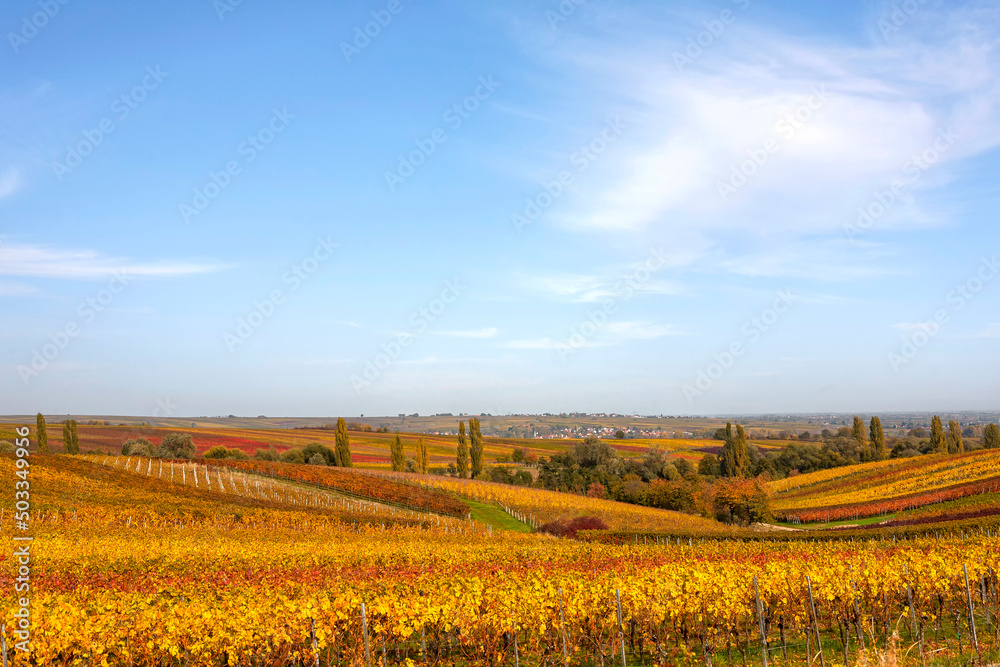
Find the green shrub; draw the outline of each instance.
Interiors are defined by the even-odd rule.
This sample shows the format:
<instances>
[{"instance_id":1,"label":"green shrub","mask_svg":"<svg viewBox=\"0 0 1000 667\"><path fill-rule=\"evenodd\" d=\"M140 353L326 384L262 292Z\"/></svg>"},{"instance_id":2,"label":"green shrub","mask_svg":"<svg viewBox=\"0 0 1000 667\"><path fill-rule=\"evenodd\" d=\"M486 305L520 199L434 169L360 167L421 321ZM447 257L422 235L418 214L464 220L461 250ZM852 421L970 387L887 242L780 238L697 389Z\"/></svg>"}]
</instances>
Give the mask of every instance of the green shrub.
<instances>
[{"instance_id":1,"label":"green shrub","mask_svg":"<svg viewBox=\"0 0 1000 667\"><path fill-rule=\"evenodd\" d=\"M196 451L192 436L189 434L169 433L162 437L161 443L156 450L156 456L160 458L183 459L193 458Z\"/></svg>"},{"instance_id":2,"label":"green shrub","mask_svg":"<svg viewBox=\"0 0 1000 667\"><path fill-rule=\"evenodd\" d=\"M282 453L280 458L282 462L304 464L305 460L302 449L290 449L283 453Z\"/></svg>"},{"instance_id":3,"label":"green shrub","mask_svg":"<svg viewBox=\"0 0 1000 667\"><path fill-rule=\"evenodd\" d=\"M213 459L222 459L245 460L250 457L244 452L236 448L230 448L220 445L216 445L209 449L203 456L204 458Z\"/></svg>"},{"instance_id":4,"label":"green shrub","mask_svg":"<svg viewBox=\"0 0 1000 667\"><path fill-rule=\"evenodd\" d=\"M268 449L260 448L257 449L253 457L254 459L268 461L279 461L279 456L275 447L272 444Z\"/></svg>"},{"instance_id":5,"label":"green shrub","mask_svg":"<svg viewBox=\"0 0 1000 667\"><path fill-rule=\"evenodd\" d=\"M155 447L147 438L141 437L136 439L129 439L122 445L121 454L125 456L137 456L151 458L155 456Z\"/></svg>"},{"instance_id":6,"label":"green shrub","mask_svg":"<svg viewBox=\"0 0 1000 667\"><path fill-rule=\"evenodd\" d=\"M335 452L328 447L319 443L314 442L306 445L302 452L303 458L310 463L314 463L313 459L318 455L323 458L323 465L335 465L336 459Z\"/></svg>"}]
</instances>

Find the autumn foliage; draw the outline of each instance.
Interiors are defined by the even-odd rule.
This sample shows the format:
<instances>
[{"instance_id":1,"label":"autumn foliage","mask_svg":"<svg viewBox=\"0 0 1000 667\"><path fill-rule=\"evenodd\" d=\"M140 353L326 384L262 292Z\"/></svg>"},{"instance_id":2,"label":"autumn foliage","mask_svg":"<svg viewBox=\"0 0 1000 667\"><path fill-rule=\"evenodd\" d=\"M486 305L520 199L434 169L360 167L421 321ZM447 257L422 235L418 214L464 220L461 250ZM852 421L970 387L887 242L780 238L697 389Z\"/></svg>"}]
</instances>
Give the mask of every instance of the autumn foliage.
<instances>
[{"instance_id":1,"label":"autumn foliage","mask_svg":"<svg viewBox=\"0 0 1000 667\"><path fill-rule=\"evenodd\" d=\"M469 512L466 505L450 494L412 484L335 467L316 466L260 461L212 460L207 462L214 466L222 466L233 469L268 475L296 482L316 485L363 498L465 518Z\"/></svg>"},{"instance_id":2,"label":"autumn foliage","mask_svg":"<svg viewBox=\"0 0 1000 667\"><path fill-rule=\"evenodd\" d=\"M579 530L607 530L608 526L600 518L592 516L576 517L570 520L558 520L547 523L540 527L540 532L557 536L575 539Z\"/></svg>"},{"instance_id":3,"label":"autumn foliage","mask_svg":"<svg viewBox=\"0 0 1000 667\"><path fill-rule=\"evenodd\" d=\"M770 503L770 496L764 483L756 479L742 479L735 478L718 480L713 486L712 493L716 518L723 522L745 525L764 522L772 520L773 516Z\"/></svg>"}]
</instances>

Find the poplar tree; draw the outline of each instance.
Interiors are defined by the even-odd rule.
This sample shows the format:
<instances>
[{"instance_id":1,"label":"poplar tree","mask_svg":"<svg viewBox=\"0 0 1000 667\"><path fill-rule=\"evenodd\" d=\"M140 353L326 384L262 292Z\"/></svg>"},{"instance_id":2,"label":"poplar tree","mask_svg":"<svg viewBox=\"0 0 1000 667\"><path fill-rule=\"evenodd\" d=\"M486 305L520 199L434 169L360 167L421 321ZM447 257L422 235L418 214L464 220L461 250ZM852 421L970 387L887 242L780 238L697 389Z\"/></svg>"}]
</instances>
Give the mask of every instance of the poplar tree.
<instances>
[{"instance_id":1,"label":"poplar tree","mask_svg":"<svg viewBox=\"0 0 1000 667\"><path fill-rule=\"evenodd\" d=\"M460 421L458 438L457 459L457 468L459 477L464 479L469 477L469 449L466 440L465 429L465 425L464 421Z\"/></svg>"},{"instance_id":2,"label":"poplar tree","mask_svg":"<svg viewBox=\"0 0 1000 667\"><path fill-rule=\"evenodd\" d=\"M63 424L62 434L63 446L63 451L66 455L72 453L72 434L69 420L66 420Z\"/></svg>"},{"instance_id":3,"label":"poplar tree","mask_svg":"<svg viewBox=\"0 0 1000 667\"><path fill-rule=\"evenodd\" d=\"M1000 429L995 423L990 423L985 428L983 438L983 447L989 449L995 449L1000 448Z\"/></svg>"},{"instance_id":4,"label":"poplar tree","mask_svg":"<svg viewBox=\"0 0 1000 667\"><path fill-rule=\"evenodd\" d=\"M740 478L747 478L751 476L748 438L742 426L737 424L736 429L736 460Z\"/></svg>"},{"instance_id":5,"label":"poplar tree","mask_svg":"<svg viewBox=\"0 0 1000 667\"><path fill-rule=\"evenodd\" d=\"M732 477L736 467L734 452L734 440L731 422L727 422L724 433L724 444L720 456L720 471L723 477Z\"/></svg>"},{"instance_id":6,"label":"poplar tree","mask_svg":"<svg viewBox=\"0 0 1000 667\"><path fill-rule=\"evenodd\" d=\"M870 456L868 445L865 438L865 431L862 419L858 416L854 416L853 421L851 435L852 439L857 443L861 461L865 461L869 460Z\"/></svg>"},{"instance_id":7,"label":"poplar tree","mask_svg":"<svg viewBox=\"0 0 1000 667\"><path fill-rule=\"evenodd\" d=\"M396 434L390 446L390 450L391 454L390 458L392 470L395 472L401 472L405 471L405 455L403 445L400 436Z\"/></svg>"},{"instance_id":8,"label":"poplar tree","mask_svg":"<svg viewBox=\"0 0 1000 667\"><path fill-rule=\"evenodd\" d=\"M337 420L336 430L334 455L335 465L342 467L352 467L352 463L349 440L346 422L342 417Z\"/></svg>"},{"instance_id":9,"label":"poplar tree","mask_svg":"<svg viewBox=\"0 0 1000 667\"><path fill-rule=\"evenodd\" d=\"M469 419L469 427L471 446L471 474L474 479L481 475L483 468L483 444L479 420L476 416Z\"/></svg>"},{"instance_id":10,"label":"poplar tree","mask_svg":"<svg viewBox=\"0 0 1000 667\"><path fill-rule=\"evenodd\" d=\"M734 434L731 423L727 422L725 433L725 442L721 455L721 474L726 477L747 478L750 473L749 453L746 435L742 426L738 425Z\"/></svg>"},{"instance_id":11,"label":"poplar tree","mask_svg":"<svg viewBox=\"0 0 1000 667\"><path fill-rule=\"evenodd\" d=\"M964 441L963 443L961 428L958 422L950 419L948 427L948 449L949 453L964 453Z\"/></svg>"},{"instance_id":12,"label":"poplar tree","mask_svg":"<svg viewBox=\"0 0 1000 667\"><path fill-rule=\"evenodd\" d=\"M429 456L427 447L424 438L420 437L418 441L418 450L420 473L427 474L429 470Z\"/></svg>"},{"instance_id":13,"label":"poplar tree","mask_svg":"<svg viewBox=\"0 0 1000 667\"><path fill-rule=\"evenodd\" d=\"M872 416L870 423L869 436L873 460L878 461L883 461L886 457L886 443L880 419L876 416Z\"/></svg>"},{"instance_id":14,"label":"poplar tree","mask_svg":"<svg viewBox=\"0 0 1000 667\"><path fill-rule=\"evenodd\" d=\"M47 454L49 451L47 431L46 422L42 414L38 413L36 417L36 428L39 453Z\"/></svg>"},{"instance_id":15,"label":"poplar tree","mask_svg":"<svg viewBox=\"0 0 1000 667\"><path fill-rule=\"evenodd\" d=\"M68 431L64 429L64 437L68 434L69 438L66 453L76 455L80 452L78 429L78 425L76 420L69 420L68 425L67 423Z\"/></svg>"},{"instance_id":16,"label":"poplar tree","mask_svg":"<svg viewBox=\"0 0 1000 667\"><path fill-rule=\"evenodd\" d=\"M948 444L945 437L942 421L940 417L936 415L932 417L930 439L931 451L935 453L948 453Z\"/></svg>"}]
</instances>

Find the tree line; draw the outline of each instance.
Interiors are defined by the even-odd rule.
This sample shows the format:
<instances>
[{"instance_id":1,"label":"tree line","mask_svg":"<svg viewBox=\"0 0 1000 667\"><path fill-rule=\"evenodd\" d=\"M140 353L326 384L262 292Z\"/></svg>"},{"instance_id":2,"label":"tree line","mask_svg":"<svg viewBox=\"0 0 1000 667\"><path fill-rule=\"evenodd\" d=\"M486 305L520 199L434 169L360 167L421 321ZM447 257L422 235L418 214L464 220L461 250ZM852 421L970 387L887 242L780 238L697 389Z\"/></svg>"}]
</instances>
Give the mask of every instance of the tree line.
<instances>
[{"instance_id":1,"label":"tree line","mask_svg":"<svg viewBox=\"0 0 1000 667\"><path fill-rule=\"evenodd\" d=\"M77 421L72 419L67 419L62 422L63 426L62 432L64 447L64 452L68 454L79 454L80 450L80 444ZM50 451L46 420L42 414L38 413L36 416L36 434L39 453L47 454Z\"/></svg>"},{"instance_id":2,"label":"tree line","mask_svg":"<svg viewBox=\"0 0 1000 667\"><path fill-rule=\"evenodd\" d=\"M879 416L873 416L867 424L859 417L854 417L852 427L824 433L822 443L804 442L790 444L778 450L763 450L751 443L743 425L729 423L716 434L724 443L718 453L706 453L696 465L681 457L672 457L652 447L643 457L624 458L609 444L592 435L572 445L566 451L539 459L537 480L525 471L512 472L509 467L497 465L473 472L473 477L495 482L536 487L709 516L725 521L745 523L769 520L770 506L764 482L792 475L851 464L931 453L958 453L981 447L1000 448L1000 433L996 424L988 424L980 442L964 437L959 424L951 420L946 431L940 417L934 416L929 435L925 440L917 437L920 433L899 438L886 438ZM452 474L459 477L465 449L464 426L459 424L458 464ZM525 452L514 449L511 459L525 461Z\"/></svg>"},{"instance_id":3,"label":"tree line","mask_svg":"<svg viewBox=\"0 0 1000 667\"><path fill-rule=\"evenodd\" d=\"M353 466L348 424L344 418L338 418L335 429L334 448L316 442L310 443L302 447L291 448L279 454L274 446L256 449L253 459L302 464L333 466L349 468ZM208 458L246 458L245 454L239 450L234 449L228 450L221 446L215 446L207 451L204 456Z\"/></svg>"},{"instance_id":4,"label":"tree line","mask_svg":"<svg viewBox=\"0 0 1000 667\"><path fill-rule=\"evenodd\" d=\"M279 454L274 446L257 449L254 459L346 467L353 467L347 423L345 419L339 418L336 425L335 444L333 449L319 443L311 443L301 448L292 448ZM144 437L132 438L125 441L121 448L121 455L154 458L195 458L196 446L192 435L181 433L166 433L158 444ZM77 421L71 419L63 421L63 433L64 453L73 455L81 453ZM216 445L205 452L204 457L218 459L245 459L251 457L239 449ZM44 454L50 451L46 419L39 412L36 416L36 429L39 452Z\"/></svg>"},{"instance_id":5,"label":"tree line","mask_svg":"<svg viewBox=\"0 0 1000 667\"><path fill-rule=\"evenodd\" d=\"M1000 448L1000 430L995 423L986 424L982 438L967 437L957 420L950 420L946 430L941 417L934 415L928 432L922 428L911 429L906 436L886 438L879 416L872 416L867 426L861 417L855 416L851 427L842 427L835 433L825 429L821 435L822 443L812 442L809 433L802 433L801 442L789 444L778 450L763 451L748 443L740 425L736 427L736 433L732 435L730 426L717 432L716 437L725 441L719 456L708 454L699 462L699 471L702 475L745 478L766 475L771 479L779 479L792 474L805 473L859 463L927 454L960 453L982 448L993 449Z\"/></svg>"}]
</instances>

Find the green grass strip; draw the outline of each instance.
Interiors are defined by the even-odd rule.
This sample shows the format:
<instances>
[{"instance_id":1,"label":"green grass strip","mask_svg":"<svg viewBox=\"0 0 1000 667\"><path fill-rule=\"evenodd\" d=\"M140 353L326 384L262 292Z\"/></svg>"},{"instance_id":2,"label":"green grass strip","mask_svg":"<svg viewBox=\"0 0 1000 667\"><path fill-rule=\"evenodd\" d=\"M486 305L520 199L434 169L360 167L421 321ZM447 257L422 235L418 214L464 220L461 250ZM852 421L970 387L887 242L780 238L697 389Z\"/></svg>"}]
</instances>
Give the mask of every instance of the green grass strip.
<instances>
[{"instance_id":1,"label":"green grass strip","mask_svg":"<svg viewBox=\"0 0 1000 667\"><path fill-rule=\"evenodd\" d=\"M462 500L471 510L473 520L479 521L496 529L518 532L531 532L531 527L515 518L497 506L463 498Z\"/></svg>"}]
</instances>

